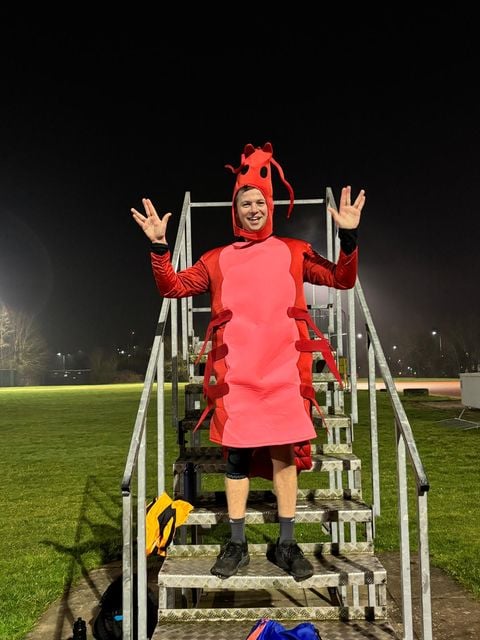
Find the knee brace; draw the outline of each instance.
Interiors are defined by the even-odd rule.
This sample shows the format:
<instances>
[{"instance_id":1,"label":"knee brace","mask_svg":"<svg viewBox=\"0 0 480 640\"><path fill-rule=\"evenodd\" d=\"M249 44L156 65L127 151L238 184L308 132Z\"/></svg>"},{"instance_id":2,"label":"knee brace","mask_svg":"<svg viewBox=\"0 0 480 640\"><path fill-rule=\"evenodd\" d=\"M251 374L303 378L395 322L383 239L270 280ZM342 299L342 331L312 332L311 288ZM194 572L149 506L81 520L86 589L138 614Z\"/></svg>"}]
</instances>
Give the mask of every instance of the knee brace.
<instances>
[{"instance_id":1,"label":"knee brace","mask_svg":"<svg viewBox=\"0 0 480 640\"><path fill-rule=\"evenodd\" d=\"M252 449L244 448L240 449L234 448L227 448L227 456L225 476L231 479L243 479L249 477Z\"/></svg>"}]
</instances>

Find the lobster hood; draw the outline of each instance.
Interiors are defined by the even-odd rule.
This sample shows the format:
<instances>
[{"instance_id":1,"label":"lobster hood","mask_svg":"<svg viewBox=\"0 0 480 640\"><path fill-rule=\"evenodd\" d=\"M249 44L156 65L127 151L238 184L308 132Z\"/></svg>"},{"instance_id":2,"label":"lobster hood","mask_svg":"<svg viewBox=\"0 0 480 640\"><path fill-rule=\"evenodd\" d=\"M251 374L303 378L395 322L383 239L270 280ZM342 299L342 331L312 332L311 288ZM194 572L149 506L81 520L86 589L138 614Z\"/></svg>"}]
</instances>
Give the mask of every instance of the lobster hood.
<instances>
[{"instance_id":1,"label":"lobster hood","mask_svg":"<svg viewBox=\"0 0 480 640\"><path fill-rule=\"evenodd\" d=\"M249 240L263 240L269 237L273 232L273 217L274 205L271 169L272 164L276 167L283 183L289 192L290 202L287 217L290 217L294 201L294 193L291 186L284 177L282 167L273 159L273 151L271 143L267 142L261 147L255 147L251 144L246 145L242 154L240 166L236 169L231 165L224 165L236 175L236 182L234 187L232 203L232 220L234 236L243 237ZM235 198L240 188L248 185L258 189L262 192L267 204L267 222L260 231L248 231L238 225L235 208Z\"/></svg>"}]
</instances>

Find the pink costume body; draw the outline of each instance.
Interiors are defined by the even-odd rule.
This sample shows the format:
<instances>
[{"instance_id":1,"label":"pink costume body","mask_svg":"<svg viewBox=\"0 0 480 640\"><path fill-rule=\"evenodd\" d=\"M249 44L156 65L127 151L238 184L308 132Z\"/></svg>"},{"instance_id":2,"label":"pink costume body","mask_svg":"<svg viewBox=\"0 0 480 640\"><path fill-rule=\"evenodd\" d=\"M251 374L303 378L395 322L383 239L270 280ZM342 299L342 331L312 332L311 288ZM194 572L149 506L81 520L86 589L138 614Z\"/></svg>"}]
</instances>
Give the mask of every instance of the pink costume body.
<instances>
[{"instance_id":1,"label":"pink costume body","mask_svg":"<svg viewBox=\"0 0 480 640\"><path fill-rule=\"evenodd\" d=\"M270 236L259 242L239 242L207 252L193 266L178 273L173 270L168 253L161 256L152 253L152 266L157 286L162 296L177 298L210 292L212 315L211 330L212 348L207 361L204 390L213 413L210 423L210 440L227 447L260 447L275 444L298 443L316 437L311 417L312 399L314 395L312 384L312 350L320 350L321 340L310 340L309 324L302 316L309 317L304 294L303 282L345 289L354 286L357 270L357 250L348 256L341 252L337 264L332 263L313 251L309 244L300 240ZM211 371L217 382L209 385Z\"/></svg>"}]
</instances>

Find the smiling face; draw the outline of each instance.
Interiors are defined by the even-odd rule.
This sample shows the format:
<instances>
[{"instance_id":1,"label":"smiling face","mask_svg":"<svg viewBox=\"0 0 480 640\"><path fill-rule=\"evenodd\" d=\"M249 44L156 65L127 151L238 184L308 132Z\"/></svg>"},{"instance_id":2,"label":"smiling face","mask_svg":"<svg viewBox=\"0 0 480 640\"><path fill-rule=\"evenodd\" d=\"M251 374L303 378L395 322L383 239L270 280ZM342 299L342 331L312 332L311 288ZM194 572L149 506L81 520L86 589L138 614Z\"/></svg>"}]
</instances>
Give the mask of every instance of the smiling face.
<instances>
[{"instance_id":1,"label":"smiling face","mask_svg":"<svg viewBox=\"0 0 480 640\"><path fill-rule=\"evenodd\" d=\"M240 189L235 198L235 206L237 219L239 226L248 231L260 231L265 225L267 221L268 209L266 199L260 190L256 188L251 188L247 186Z\"/></svg>"}]
</instances>

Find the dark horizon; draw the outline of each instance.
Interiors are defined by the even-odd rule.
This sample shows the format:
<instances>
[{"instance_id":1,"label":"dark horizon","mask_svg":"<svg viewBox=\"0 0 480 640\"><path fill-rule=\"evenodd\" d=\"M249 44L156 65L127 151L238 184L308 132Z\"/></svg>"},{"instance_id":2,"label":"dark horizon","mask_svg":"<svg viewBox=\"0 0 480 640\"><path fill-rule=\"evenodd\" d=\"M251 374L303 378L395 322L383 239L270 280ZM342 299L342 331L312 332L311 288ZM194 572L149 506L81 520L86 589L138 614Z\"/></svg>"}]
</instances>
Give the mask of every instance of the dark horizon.
<instances>
[{"instance_id":1,"label":"dark horizon","mask_svg":"<svg viewBox=\"0 0 480 640\"><path fill-rule=\"evenodd\" d=\"M297 198L323 197L328 186L337 197L343 184L366 189L367 200L359 232L359 277L381 337L388 341L395 325L403 332L455 331L455 323L473 322L480 312L476 263L480 225L476 210L479 134L477 107L470 91L478 60L478 46L467 16L458 19L461 37L454 40L438 37L452 32L451 15L437 11L425 31L422 23L404 24L379 16L384 24L356 29L352 20L340 55L333 55L336 38L318 41L313 32L267 29L271 42L268 50L256 49L256 67L244 77L225 71L225 60L236 52L234 43L217 34L215 41L205 38L186 48L171 39L142 37L135 45L124 38L126 32L44 30L32 24L23 29L25 47L14 46L17 33L13 28L2 42L5 91L2 107L0 301L36 316L53 352L120 344L134 328L147 343L152 342L161 302L150 269L148 242L130 217L130 206L140 207L142 196L151 197L160 212L173 211L173 230L187 190L195 201L229 200L234 183L224 164L238 164L244 144L270 141ZM195 221L195 254L233 240L228 211L221 224L209 217ZM308 239L320 250L324 224L314 233L315 217L296 209L287 225L278 207L274 231ZM254 75L268 61L268 75ZM287 197L280 185L274 197Z\"/></svg>"}]
</instances>

